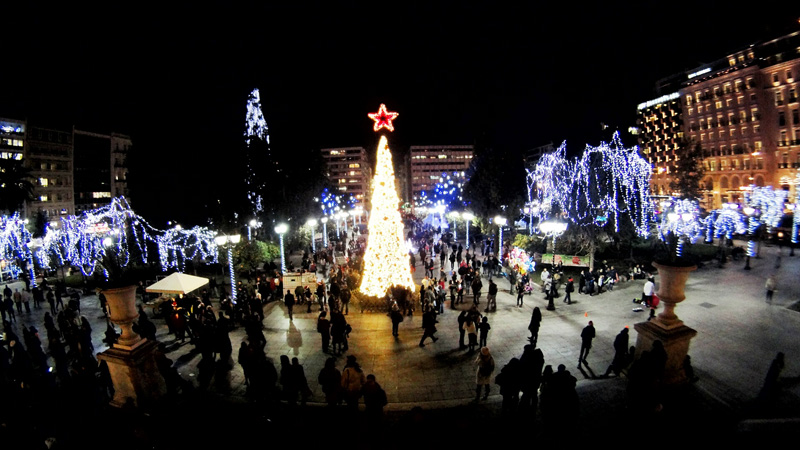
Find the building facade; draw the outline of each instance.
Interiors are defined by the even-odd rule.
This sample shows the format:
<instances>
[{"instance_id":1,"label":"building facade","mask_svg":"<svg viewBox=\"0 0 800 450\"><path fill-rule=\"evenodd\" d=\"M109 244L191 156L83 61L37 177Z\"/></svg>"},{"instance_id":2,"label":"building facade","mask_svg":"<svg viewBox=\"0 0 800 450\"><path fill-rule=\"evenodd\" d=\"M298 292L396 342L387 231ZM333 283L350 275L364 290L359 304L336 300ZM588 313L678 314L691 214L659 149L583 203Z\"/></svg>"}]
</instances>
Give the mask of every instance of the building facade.
<instances>
[{"instance_id":1,"label":"building facade","mask_svg":"<svg viewBox=\"0 0 800 450\"><path fill-rule=\"evenodd\" d=\"M73 171L73 161L74 151L72 130L62 130L31 125L28 129L24 164L31 170L32 180L34 187L32 200L27 206L27 215L32 221L36 215L43 214L51 224L57 223L61 217L75 214Z\"/></svg>"},{"instance_id":2,"label":"building facade","mask_svg":"<svg viewBox=\"0 0 800 450\"><path fill-rule=\"evenodd\" d=\"M418 202L423 192L431 192L444 174L459 177L462 184L466 182L466 175L474 155L474 147L470 145L440 145L436 146L410 146L410 169L411 193L414 203Z\"/></svg>"},{"instance_id":3,"label":"building facade","mask_svg":"<svg viewBox=\"0 0 800 450\"><path fill-rule=\"evenodd\" d=\"M787 189L794 196L794 178L800 165L800 113L797 108L800 71L800 31L773 40L758 43L688 72L682 77L669 77L673 84L659 87L677 89L672 93L639 105L640 149L653 165L652 190L655 195L672 195L669 184L676 157L674 152L682 137L700 143L703 150L705 175L701 185L704 197L701 202L706 209L715 209L728 202L740 202L751 184Z\"/></svg>"},{"instance_id":4,"label":"building facade","mask_svg":"<svg viewBox=\"0 0 800 450\"><path fill-rule=\"evenodd\" d=\"M372 176L372 170L364 147L323 148L321 151L325 164L326 175L333 187L333 193L341 195L353 195L358 205L368 208L368 199L370 192L370 184Z\"/></svg>"},{"instance_id":5,"label":"building facade","mask_svg":"<svg viewBox=\"0 0 800 450\"><path fill-rule=\"evenodd\" d=\"M127 176L126 157L132 145L130 136L114 133L106 134L74 129L74 185L75 209L78 214L84 211L98 208L108 204L114 196L127 195Z\"/></svg>"}]
</instances>

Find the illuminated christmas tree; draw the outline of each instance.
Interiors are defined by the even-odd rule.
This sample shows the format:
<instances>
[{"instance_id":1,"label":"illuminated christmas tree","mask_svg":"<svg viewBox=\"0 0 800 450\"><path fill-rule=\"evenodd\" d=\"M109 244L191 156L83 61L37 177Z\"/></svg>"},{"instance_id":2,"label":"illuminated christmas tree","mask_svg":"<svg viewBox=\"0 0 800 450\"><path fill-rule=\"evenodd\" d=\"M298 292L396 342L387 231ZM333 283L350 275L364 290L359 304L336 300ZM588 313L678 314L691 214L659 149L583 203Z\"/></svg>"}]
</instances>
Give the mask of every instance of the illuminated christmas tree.
<instances>
[{"instance_id":1,"label":"illuminated christmas tree","mask_svg":"<svg viewBox=\"0 0 800 450\"><path fill-rule=\"evenodd\" d=\"M391 286L401 286L413 290L414 283L411 275L408 254L403 238L403 226L399 209L400 200L397 193L391 155L386 136L381 136L377 151L377 163L373 181L372 208L369 220L369 238L364 260L364 273L359 290L366 295L383 297ZM398 114L385 112L385 106L381 104L381 110L373 118L376 122L376 132L383 126L391 130L391 120Z\"/></svg>"}]
</instances>

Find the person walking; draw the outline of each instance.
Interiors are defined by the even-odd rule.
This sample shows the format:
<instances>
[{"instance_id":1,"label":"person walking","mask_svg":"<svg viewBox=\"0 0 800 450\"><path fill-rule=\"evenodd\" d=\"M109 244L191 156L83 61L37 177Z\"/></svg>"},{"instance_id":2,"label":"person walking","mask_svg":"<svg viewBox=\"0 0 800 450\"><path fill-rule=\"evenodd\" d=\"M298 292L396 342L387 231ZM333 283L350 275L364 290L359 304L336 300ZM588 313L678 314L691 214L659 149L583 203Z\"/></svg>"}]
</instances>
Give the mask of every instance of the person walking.
<instances>
[{"instance_id":1,"label":"person walking","mask_svg":"<svg viewBox=\"0 0 800 450\"><path fill-rule=\"evenodd\" d=\"M366 382L366 378L364 373L357 361L355 355L347 355L347 361L341 379L341 385L345 401L348 407L351 411L357 411L358 407L358 401L362 394L362 387Z\"/></svg>"},{"instance_id":2,"label":"person walking","mask_svg":"<svg viewBox=\"0 0 800 450\"><path fill-rule=\"evenodd\" d=\"M608 368L604 376L608 377L613 370L616 376L619 376L623 368L628 364L629 340L629 329L626 327L619 332L614 341L613 346L615 351L615 355L610 366Z\"/></svg>"},{"instance_id":3,"label":"person walking","mask_svg":"<svg viewBox=\"0 0 800 450\"><path fill-rule=\"evenodd\" d=\"M490 384L492 380L492 375L495 369L495 363L488 347L482 347L480 352L475 361L475 365L477 366L476 375L476 396L475 401L477 404L481 399L480 394L482 387L484 390L483 401L487 400L490 390Z\"/></svg>"},{"instance_id":4,"label":"person walking","mask_svg":"<svg viewBox=\"0 0 800 450\"><path fill-rule=\"evenodd\" d=\"M292 293L290 289L286 289L286 294L284 298L284 302L287 308L288 314L291 322L293 319L293 307L295 303L295 297Z\"/></svg>"},{"instance_id":5,"label":"person walking","mask_svg":"<svg viewBox=\"0 0 800 450\"><path fill-rule=\"evenodd\" d=\"M21 315L22 313L22 296L17 287L12 294L12 298L17 310L17 314Z\"/></svg>"},{"instance_id":6,"label":"person walking","mask_svg":"<svg viewBox=\"0 0 800 450\"><path fill-rule=\"evenodd\" d=\"M532 312L531 319L528 328L532 335L528 339L535 349L538 339L538 334L542 318L541 312L539 307L535 307Z\"/></svg>"},{"instance_id":7,"label":"person walking","mask_svg":"<svg viewBox=\"0 0 800 450\"><path fill-rule=\"evenodd\" d=\"M489 285L487 297L487 306L484 312L488 312L491 310L496 310L496 298L498 290L498 287L494 280L490 280Z\"/></svg>"},{"instance_id":8,"label":"person walking","mask_svg":"<svg viewBox=\"0 0 800 450\"><path fill-rule=\"evenodd\" d=\"M437 330L435 326L437 322L436 315L431 306L427 306L425 311L423 315L422 325L424 329L424 332L419 343L419 347L424 347L424 342L427 337L429 337L435 342L439 340L435 335Z\"/></svg>"},{"instance_id":9,"label":"person walking","mask_svg":"<svg viewBox=\"0 0 800 450\"><path fill-rule=\"evenodd\" d=\"M574 292L574 281L572 277L570 277L565 287L565 295L564 302L568 304L571 304L571 293Z\"/></svg>"},{"instance_id":10,"label":"person walking","mask_svg":"<svg viewBox=\"0 0 800 450\"><path fill-rule=\"evenodd\" d=\"M488 333L491 327L488 321L488 318L484 316L481 323L478 325L479 331L479 347L486 347L487 343Z\"/></svg>"},{"instance_id":11,"label":"person walking","mask_svg":"<svg viewBox=\"0 0 800 450\"><path fill-rule=\"evenodd\" d=\"M586 358L588 355L592 345L592 341L595 337L596 333L593 325L593 321L589 321L587 326L582 330L581 335L581 346L579 356L578 365L579 369L582 362L586 363Z\"/></svg>"},{"instance_id":12,"label":"person walking","mask_svg":"<svg viewBox=\"0 0 800 450\"><path fill-rule=\"evenodd\" d=\"M770 304L772 301L774 292L776 289L777 283L777 279L775 274L770 274L767 278L765 283L766 295L766 301Z\"/></svg>"}]
</instances>

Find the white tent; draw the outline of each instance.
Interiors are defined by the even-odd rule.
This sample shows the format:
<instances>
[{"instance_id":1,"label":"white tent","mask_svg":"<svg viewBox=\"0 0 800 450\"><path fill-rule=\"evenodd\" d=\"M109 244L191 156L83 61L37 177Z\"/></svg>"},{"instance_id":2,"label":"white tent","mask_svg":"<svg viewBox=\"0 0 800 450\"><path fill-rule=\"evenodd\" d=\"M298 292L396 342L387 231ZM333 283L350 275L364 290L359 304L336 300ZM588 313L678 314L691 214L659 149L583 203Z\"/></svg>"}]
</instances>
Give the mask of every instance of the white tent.
<instances>
[{"instance_id":1,"label":"white tent","mask_svg":"<svg viewBox=\"0 0 800 450\"><path fill-rule=\"evenodd\" d=\"M174 294L185 294L195 290L209 283L209 279L176 272L146 288L146 292L150 292Z\"/></svg>"}]
</instances>

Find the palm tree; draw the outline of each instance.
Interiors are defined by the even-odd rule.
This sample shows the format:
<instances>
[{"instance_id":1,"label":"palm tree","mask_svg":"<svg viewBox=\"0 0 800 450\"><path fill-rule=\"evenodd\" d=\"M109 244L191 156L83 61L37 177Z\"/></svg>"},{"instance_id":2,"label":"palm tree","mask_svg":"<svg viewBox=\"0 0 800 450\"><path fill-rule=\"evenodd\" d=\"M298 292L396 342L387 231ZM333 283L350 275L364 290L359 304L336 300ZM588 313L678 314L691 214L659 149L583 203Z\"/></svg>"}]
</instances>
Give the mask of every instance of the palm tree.
<instances>
[{"instance_id":1,"label":"palm tree","mask_svg":"<svg viewBox=\"0 0 800 450\"><path fill-rule=\"evenodd\" d=\"M33 177L29 168L24 167L21 161L10 159L0 159L0 211L5 211L12 213L18 210L24 203L33 199Z\"/></svg>"}]
</instances>

